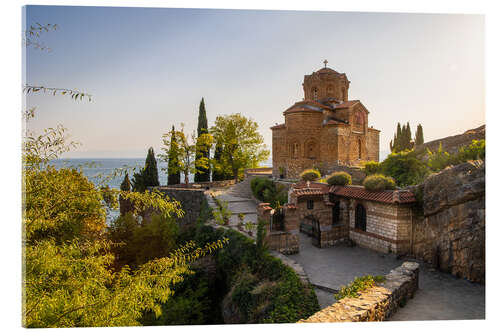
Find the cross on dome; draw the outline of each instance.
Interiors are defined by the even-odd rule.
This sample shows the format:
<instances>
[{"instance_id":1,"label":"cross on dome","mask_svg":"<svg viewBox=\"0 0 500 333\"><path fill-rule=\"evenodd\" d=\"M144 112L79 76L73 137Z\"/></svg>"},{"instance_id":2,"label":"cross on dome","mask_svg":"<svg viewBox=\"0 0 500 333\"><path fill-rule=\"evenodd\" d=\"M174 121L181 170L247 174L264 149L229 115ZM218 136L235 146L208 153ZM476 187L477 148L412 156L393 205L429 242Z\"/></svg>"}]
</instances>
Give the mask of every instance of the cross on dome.
<instances>
[{"instance_id":1,"label":"cross on dome","mask_svg":"<svg viewBox=\"0 0 500 333\"><path fill-rule=\"evenodd\" d=\"M327 62L326 58L323 62L325 66L326 69L327 66L328 60Z\"/></svg>"}]
</instances>

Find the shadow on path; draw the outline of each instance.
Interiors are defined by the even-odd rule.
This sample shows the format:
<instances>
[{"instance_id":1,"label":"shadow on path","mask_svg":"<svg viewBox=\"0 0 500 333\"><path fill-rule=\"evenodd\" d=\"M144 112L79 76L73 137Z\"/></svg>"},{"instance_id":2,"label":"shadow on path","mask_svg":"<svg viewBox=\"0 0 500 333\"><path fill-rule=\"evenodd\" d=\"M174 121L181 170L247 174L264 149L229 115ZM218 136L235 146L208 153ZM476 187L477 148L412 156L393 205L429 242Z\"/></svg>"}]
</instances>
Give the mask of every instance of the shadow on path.
<instances>
[{"instance_id":1,"label":"shadow on path","mask_svg":"<svg viewBox=\"0 0 500 333\"><path fill-rule=\"evenodd\" d=\"M301 264L313 285L326 287L326 289L315 288L322 309L336 302L332 294L324 290L330 289L339 290L341 286L349 283L356 277L367 275L384 275L404 262L392 254L383 254L359 247L338 246L320 249L312 246L310 237L300 233L300 253L287 256ZM420 264L419 289L412 300L408 300L407 304L392 316L391 320L442 320L485 319L485 286L456 278L452 275L432 270Z\"/></svg>"}]
</instances>

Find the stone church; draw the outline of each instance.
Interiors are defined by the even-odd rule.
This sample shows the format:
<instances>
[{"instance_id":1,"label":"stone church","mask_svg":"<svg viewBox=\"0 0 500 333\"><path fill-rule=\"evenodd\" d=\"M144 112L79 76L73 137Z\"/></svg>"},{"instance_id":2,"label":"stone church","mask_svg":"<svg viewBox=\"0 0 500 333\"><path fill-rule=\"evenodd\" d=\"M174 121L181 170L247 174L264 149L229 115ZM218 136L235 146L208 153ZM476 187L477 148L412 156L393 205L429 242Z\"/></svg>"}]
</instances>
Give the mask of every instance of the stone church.
<instances>
[{"instance_id":1,"label":"stone church","mask_svg":"<svg viewBox=\"0 0 500 333\"><path fill-rule=\"evenodd\" d=\"M304 94L304 99L296 103L284 111L285 123L272 126L272 142L273 178L297 178L302 171L309 168L318 168L324 175L337 170L341 166L360 166L362 161L379 161L379 130L368 126L368 118L369 112L360 100L349 100L349 88L350 82L345 73L340 73L328 67L325 59L323 68L309 75L305 75L303 84Z\"/></svg>"}]
</instances>

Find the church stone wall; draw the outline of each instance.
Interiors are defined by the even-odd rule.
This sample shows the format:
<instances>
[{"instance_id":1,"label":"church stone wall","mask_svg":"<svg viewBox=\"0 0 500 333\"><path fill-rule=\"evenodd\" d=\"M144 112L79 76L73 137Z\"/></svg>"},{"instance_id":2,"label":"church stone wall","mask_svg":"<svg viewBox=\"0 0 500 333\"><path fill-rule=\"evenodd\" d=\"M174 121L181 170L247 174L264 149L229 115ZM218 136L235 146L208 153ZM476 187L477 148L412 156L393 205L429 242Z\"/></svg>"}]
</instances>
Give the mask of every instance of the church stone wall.
<instances>
[{"instance_id":1,"label":"church stone wall","mask_svg":"<svg viewBox=\"0 0 500 333\"><path fill-rule=\"evenodd\" d=\"M371 161L379 161L379 131L374 129L369 128L367 134L367 146L368 152L367 159Z\"/></svg>"},{"instance_id":2,"label":"church stone wall","mask_svg":"<svg viewBox=\"0 0 500 333\"><path fill-rule=\"evenodd\" d=\"M388 204L376 202L351 199L349 207L349 220L350 230L349 237L357 244L362 247L369 248L377 251L386 253L391 252L401 254L408 253L410 245L411 215L411 207L407 205ZM355 228L355 208L358 203L363 205L366 210L366 232Z\"/></svg>"},{"instance_id":3,"label":"church stone wall","mask_svg":"<svg viewBox=\"0 0 500 333\"><path fill-rule=\"evenodd\" d=\"M379 149L378 131L368 128L368 110L358 101L347 101L347 92L350 84L345 74L341 74L327 67L304 77L304 85L305 101L296 103L284 112L285 124L273 127L273 177L280 178L297 179L302 171L309 168L317 168L321 170L332 170L339 165L360 166L363 161L372 160L378 161ZM334 119L346 121L346 123L339 122Z\"/></svg>"}]
</instances>

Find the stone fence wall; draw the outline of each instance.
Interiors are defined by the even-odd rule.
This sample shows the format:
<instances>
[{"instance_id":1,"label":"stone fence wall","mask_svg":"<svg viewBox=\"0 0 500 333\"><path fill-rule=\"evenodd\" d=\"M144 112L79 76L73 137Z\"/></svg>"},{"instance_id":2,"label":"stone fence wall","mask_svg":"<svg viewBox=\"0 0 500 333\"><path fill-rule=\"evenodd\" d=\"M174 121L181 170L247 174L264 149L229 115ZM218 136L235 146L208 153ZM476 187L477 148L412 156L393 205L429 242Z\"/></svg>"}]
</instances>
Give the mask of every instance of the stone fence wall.
<instances>
[{"instance_id":1,"label":"stone fence wall","mask_svg":"<svg viewBox=\"0 0 500 333\"><path fill-rule=\"evenodd\" d=\"M190 188L184 188L164 187L156 187L160 192L165 194L170 197L180 202L184 215L179 221L181 225L186 224L194 224L199 216L203 203L206 199L204 194L205 190L204 189Z\"/></svg>"},{"instance_id":2,"label":"stone fence wall","mask_svg":"<svg viewBox=\"0 0 500 333\"><path fill-rule=\"evenodd\" d=\"M206 182L188 183L188 185L184 184L184 183L172 185L164 186L160 187L162 188L200 188L202 189L216 187L225 187L236 184L235 183L235 179L229 179L231 180L214 181Z\"/></svg>"},{"instance_id":3,"label":"stone fence wall","mask_svg":"<svg viewBox=\"0 0 500 333\"><path fill-rule=\"evenodd\" d=\"M332 305L316 313L307 319L299 321L299 323L318 323L341 322L353 322L382 321L386 320L410 299L418 288L419 264L414 262L405 262L399 267L391 271L386 277L385 282L359 293L359 297L355 298L344 298Z\"/></svg>"}]
</instances>

